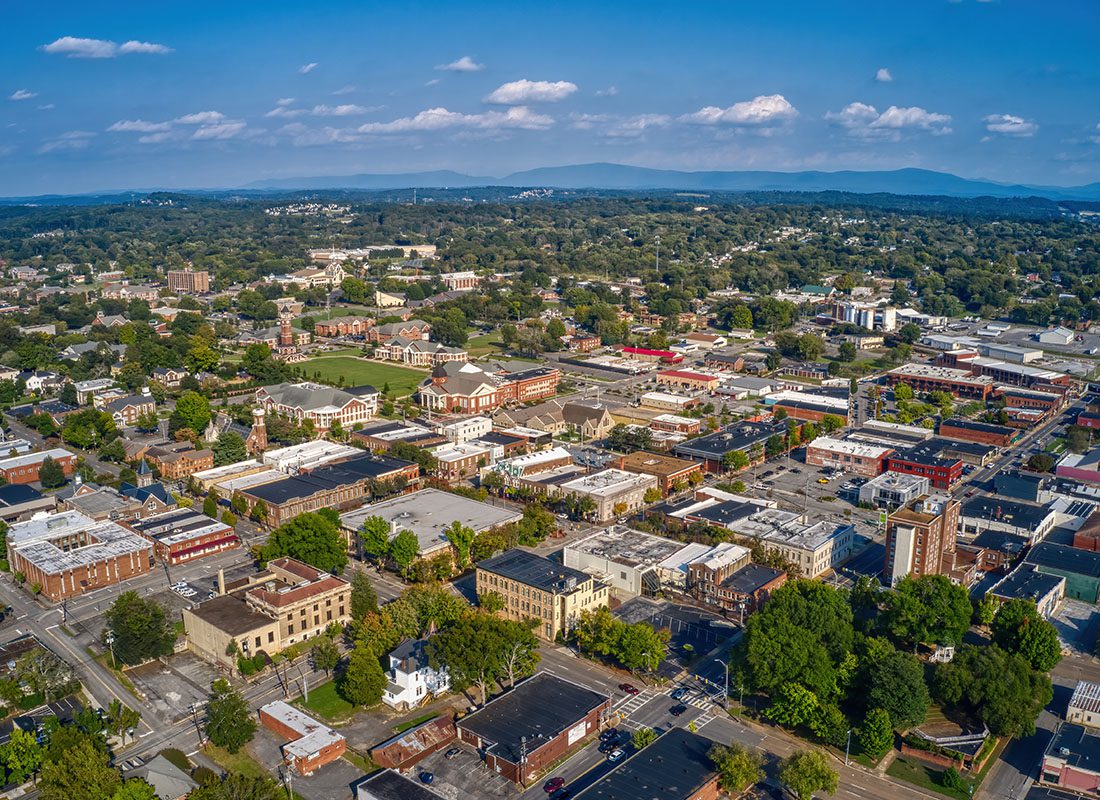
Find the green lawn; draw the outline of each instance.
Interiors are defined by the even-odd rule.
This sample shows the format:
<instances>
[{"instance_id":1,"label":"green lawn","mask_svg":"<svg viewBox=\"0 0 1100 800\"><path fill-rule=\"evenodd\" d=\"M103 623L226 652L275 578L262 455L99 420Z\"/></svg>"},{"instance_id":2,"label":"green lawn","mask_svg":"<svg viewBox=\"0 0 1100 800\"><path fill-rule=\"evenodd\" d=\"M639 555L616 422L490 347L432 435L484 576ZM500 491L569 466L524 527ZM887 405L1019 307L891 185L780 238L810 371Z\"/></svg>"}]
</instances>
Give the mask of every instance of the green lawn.
<instances>
[{"instance_id":1,"label":"green lawn","mask_svg":"<svg viewBox=\"0 0 1100 800\"><path fill-rule=\"evenodd\" d=\"M230 754L227 750L207 742L203 748L203 752L223 769L228 772L239 773L252 777L271 777L264 768L243 749L234 754Z\"/></svg>"},{"instance_id":2,"label":"green lawn","mask_svg":"<svg viewBox=\"0 0 1100 800\"><path fill-rule=\"evenodd\" d=\"M968 800L971 796L967 791L957 791L943 786L939 781L942 771L915 759L909 759L899 756L890 765L886 770L887 775L935 793L960 800Z\"/></svg>"},{"instance_id":3,"label":"green lawn","mask_svg":"<svg viewBox=\"0 0 1100 800\"><path fill-rule=\"evenodd\" d=\"M299 697L297 702L306 709L329 721L344 720L350 717L357 708L339 696L336 690L335 682L331 680L310 689L308 702Z\"/></svg>"},{"instance_id":4,"label":"green lawn","mask_svg":"<svg viewBox=\"0 0 1100 800\"><path fill-rule=\"evenodd\" d=\"M1056 437L1051 439L1044 448L1045 452L1052 454L1058 454L1064 452L1066 448L1065 439Z\"/></svg>"},{"instance_id":5,"label":"green lawn","mask_svg":"<svg viewBox=\"0 0 1100 800\"><path fill-rule=\"evenodd\" d=\"M434 713L428 713L394 726L393 731L396 735L402 733L416 726L435 718L438 715Z\"/></svg>"},{"instance_id":6,"label":"green lawn","mask_svg":"<svg viewBox=\"0 0 1100 800\"><path fill-rule=\"evenodd\" d=\"M347 355L343 356L321 356L299 364L308 379L314 379L316 371L320 373L317 377L322 381L336 385L342 377L346 386L371 384L381 391L388 382L391 393L399 396L411 394L419 383L427 376L426 372L412 369L373 362Z\"/></svg>"},{"instance_id":7,"label":"green lawn","mask_svg":"<svg viewBox=\"0 0 1100 800\"><path fill-rule=\"evenodd\" d=\"M465 348L470 356L475 358L486 355L499 354L503 352L503 343L499 331L493 331L489 333L470 337L467 341Z\"/></svg>"}]
</instances>

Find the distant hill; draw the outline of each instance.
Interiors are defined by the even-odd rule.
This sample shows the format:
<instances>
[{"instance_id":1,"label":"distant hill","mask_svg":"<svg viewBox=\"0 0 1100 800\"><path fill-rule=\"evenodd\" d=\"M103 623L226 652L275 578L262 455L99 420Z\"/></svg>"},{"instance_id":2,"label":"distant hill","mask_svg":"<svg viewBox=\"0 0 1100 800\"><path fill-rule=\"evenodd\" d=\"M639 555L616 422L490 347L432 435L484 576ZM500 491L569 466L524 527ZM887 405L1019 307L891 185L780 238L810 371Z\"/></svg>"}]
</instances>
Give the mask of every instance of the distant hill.
<instances>
[{"instance_id":1,"label":"distant hill","mask_svg":"<svg viewBox=\"0 0 1100 800\"><path fill-rule=\"evenodd\" d=\"M294 190L348 189L455 188L484 186L541 187L567 189L737 191L765 191L883 193L906 195L934 195L956 197L1040 197L1049 199L1100 200L1100 183L1074 187L1035 186L1004 184L923 169L903 169L890 171L786 172L760 171L705 171L695 172L655 169L608 163L588 164L539 168L510 174L500 178L468 175L446 170L428 172L287 178L256 181L244 188Z\"/></svg>"}]
</instances>

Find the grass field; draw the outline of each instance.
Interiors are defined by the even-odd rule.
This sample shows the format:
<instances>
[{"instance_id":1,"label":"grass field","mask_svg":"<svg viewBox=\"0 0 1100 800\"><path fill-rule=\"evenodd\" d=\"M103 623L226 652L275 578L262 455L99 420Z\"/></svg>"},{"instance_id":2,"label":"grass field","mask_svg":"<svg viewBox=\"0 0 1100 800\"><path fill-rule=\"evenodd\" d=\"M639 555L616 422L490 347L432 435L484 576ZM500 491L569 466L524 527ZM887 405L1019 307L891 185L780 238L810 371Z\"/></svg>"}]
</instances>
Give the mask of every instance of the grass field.
<instances>
[{"instance_id":1,"label":"grass field","mask_svg":"<svg viewBox=\"0 0 1100 800\"><path fill-rule=\"evenodd\" d=\"M888 775L932 792L959 800L968 800L971 796L968 792L953 790L942 785L939 781L943 771L914 759L909 759L899 756L890 765L886 771Z\"/></svg>"},{"instance_id":2,"label":"grass field","mask_svg":"<svg viewBox=\"0 0 1100 800\"><path fill-rule=\"evenodd\" d=\"M471 357L478 357L486 355L503 353L504 348L499 331L493 331L489 333L476 336L471 336L466 343L465 348Z\"/></svg>"},{"instance_id":3,"label":"grass field","mask_svg":"<svg viewBox=\"0 0 1100 800\"><path fill-rule=\"evenodd\" d=\"M369 384L380 390L388 383L391 393L398 396L411 394L419 383L427 376L426 372L407 368L373 362L350 356L321 356L304 362L299 365L311 380L317 372L321 381L336 384L342 376L346 386Z\"/></svg>"},{"instance_id":4,"label":"grass field","mask_svg":"<svg viewBox=\"0 0 1100 800\"><path fill-rule=\"evenodd\" d=\"M309 700L305 701L299 697L297 702L307 709L329 721L346 720L354 713L356 707L339 696L336 690L335 682L331 680L309 690Z\"/></svg>"}]
</instances>

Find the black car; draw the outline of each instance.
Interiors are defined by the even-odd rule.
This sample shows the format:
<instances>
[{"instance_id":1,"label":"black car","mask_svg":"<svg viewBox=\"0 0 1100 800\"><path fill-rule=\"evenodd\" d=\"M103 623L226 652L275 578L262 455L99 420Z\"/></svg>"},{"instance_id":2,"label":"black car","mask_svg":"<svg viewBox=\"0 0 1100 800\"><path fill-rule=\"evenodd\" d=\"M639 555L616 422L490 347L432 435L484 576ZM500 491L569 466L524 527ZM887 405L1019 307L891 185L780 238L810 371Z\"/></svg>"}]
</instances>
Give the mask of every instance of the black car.
<instances>
[{"instance_id":1,"label":"black car","mask_svg":"<svg viewBox=\"0 0 1100 800\"><path fill-rule=\"evenodd\" d=\"M673 706L669 709L669 713L673 716L677 717L683 714L687 709L685 705L681 704L678 704Z\"/></svg>"},{"instance_id":2,"label":"black car","mask_svg":"<svg viewBox=\"0 0 1100 800\"><path fill-rule=\"evenodd\" d=\"M601 742L598 748L598 752L603 753L607 753L617 748L619 744L617 740L608 740Z\"/></svg>"},{"instance_id":3,"label":"black car","mask_svg":"<svg viewBox=\"0 0 1100 800\"><path fill-rule=\"evenodd\" d=\"M599 739L603 742L613 740L617 740L619 733L616 728L610 728L603 731L599 735Z\"/></svg>"}]
</instances>

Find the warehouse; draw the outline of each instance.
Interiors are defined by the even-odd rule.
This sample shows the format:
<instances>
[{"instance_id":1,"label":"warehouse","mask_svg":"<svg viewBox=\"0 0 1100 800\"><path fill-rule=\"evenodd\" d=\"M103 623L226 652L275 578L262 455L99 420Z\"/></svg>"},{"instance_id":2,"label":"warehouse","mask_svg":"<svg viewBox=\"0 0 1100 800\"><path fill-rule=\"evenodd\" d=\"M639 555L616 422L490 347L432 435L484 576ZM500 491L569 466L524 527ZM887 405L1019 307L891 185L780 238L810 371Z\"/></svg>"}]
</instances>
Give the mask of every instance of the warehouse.
<instances>
[{"instance_id":1,"label":"warehouse","mask_svg":"<svg viewBox=\"0 0 1100 800\"><path fill-rule=\"evenodd\" d=\"M973 497L963 503L959 522L960 534L975 535L988 529L1026 538L1030 545L1041 541L1058 522L1058 515L1054 510L1038 505L1016 501L994 495Z\"/></svg>"},{"instance_id":2,"label":"warehouse","mask_svg":"<svg viewBox=\"0 0 1100 800\"><path fill-rule=\"evenodd\" d=\"M610 698L606 695L545 672L540 672L515 686L512 690L493 699L480 709L458 720L456 724L459 739L480 751L489 769L524 787L545 769L561 760L565 754L597 731L610 713Z\"/></svg>"}]
</instances>

